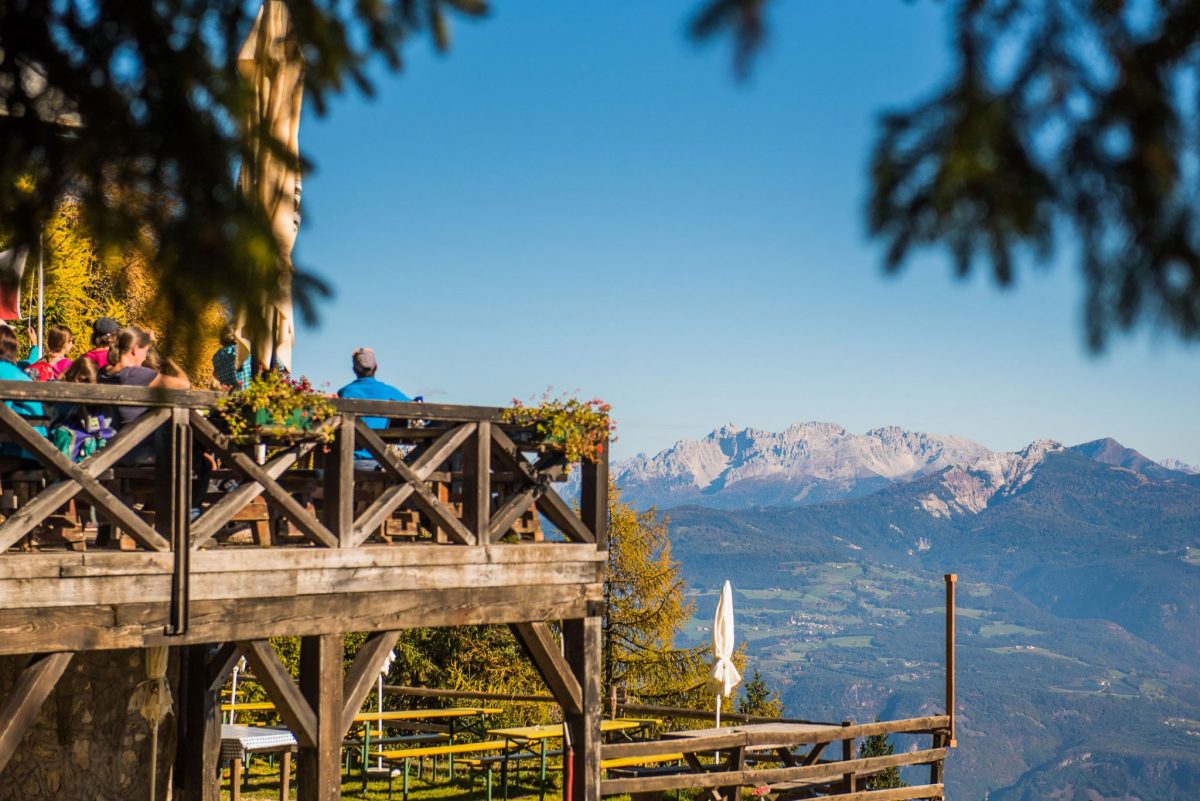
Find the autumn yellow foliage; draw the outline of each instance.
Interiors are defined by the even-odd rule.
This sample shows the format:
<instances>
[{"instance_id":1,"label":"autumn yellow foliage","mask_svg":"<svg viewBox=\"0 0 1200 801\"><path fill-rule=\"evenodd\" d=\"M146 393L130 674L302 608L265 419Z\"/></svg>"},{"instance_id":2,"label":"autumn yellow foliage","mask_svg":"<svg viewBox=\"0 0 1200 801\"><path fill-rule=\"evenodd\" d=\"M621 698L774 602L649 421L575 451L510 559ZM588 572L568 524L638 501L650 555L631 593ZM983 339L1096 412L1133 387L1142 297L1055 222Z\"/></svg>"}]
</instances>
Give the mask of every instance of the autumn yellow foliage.
<instances>
[{"instance_id":1,"label":"autumn yellow foliage","mask_svg":"<svg viewBox=\"0 0 1200 801\"><path fill-rule=\"evenodd\" d=\"M82 220L82 210L78 201L69 197L61 201L44 234L44 313L46 327L63 324L73 332L75 346L70 356L78 357L89 349L93 320L108 315L123 324L133 323L154 331L164 354L178 359L196 387L207 387L211 374L211 355L218 346L219 333L227 318L221 304L212 304L204 313L201 320L202 346L189 353L171 337L172 321L166 318L148 260L153 258L153 249L149 244L128 252L100 253ZM37 272L32 253L22 288L22 315L30 324L37 319Z\"/></svg>"}]
</instances>

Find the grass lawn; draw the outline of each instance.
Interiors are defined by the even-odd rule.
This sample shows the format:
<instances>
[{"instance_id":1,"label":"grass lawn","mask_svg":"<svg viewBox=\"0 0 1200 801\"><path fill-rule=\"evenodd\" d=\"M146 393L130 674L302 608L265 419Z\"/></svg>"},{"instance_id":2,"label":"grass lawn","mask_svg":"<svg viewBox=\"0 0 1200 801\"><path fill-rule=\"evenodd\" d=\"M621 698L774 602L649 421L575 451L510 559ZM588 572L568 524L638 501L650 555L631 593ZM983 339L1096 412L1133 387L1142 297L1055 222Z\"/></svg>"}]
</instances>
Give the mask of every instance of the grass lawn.
<instances>
[{"instance_id":1,"label":"grass lawn","mask_svg":"<svg viewBox=\"0 0 1200 801\"><path fill-rule=\"evenodd\" d=\"M469 799L473 801L486 801L486 786L479 773L470 773L464 768L456 766L454 782L447 781L445 762L439 764L435 778L427 769L423 779L414 775L410 777L409 801L431 801L435 799ZM278 762L272 765L264 758L256 758L244 776L242 791L242 799L279 799L279 771ZM388 797L388 779L383 777L369 781L364 796L357 767L353 767L350 772L343 774L342 799L364 799L368 801L386 801ZM509 799L538 799L538 767L524 762L516 778L510 776ZM547 799L561 798L561 762L553 762L548 771ZM395 776L393 800L402 800L403 777ZM229 777L227 769L222 776L221 799L229 798ZM493 795L494 801L501 801L503 797L498 772L494 780ZM290 798L296 798L295 774L293 770Z\"/></svg>"}]
</instances>

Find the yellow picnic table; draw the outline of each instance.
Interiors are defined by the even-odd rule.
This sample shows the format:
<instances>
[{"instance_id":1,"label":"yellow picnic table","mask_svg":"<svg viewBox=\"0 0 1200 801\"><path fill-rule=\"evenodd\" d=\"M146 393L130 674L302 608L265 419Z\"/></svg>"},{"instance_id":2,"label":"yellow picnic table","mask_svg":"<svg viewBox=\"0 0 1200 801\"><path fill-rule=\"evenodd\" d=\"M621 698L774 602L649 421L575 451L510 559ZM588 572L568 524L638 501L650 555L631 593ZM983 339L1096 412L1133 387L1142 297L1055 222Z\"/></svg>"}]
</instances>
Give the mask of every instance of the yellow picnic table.
<instances>
[{"instance_id":1,"label":"yellow picnic table","mask_svg":"<svg viewBox=\"0 0 1200 801\"><path fill-rule=\"evenodd\" d=\"M266 711L275 709L274 703L269 701L263 701L259 702L223 703L220 706L221 711Z\"/></svg>"},{"instance_id":2,"label":"yellow picnic table","mask_svg":"<svg viewBox=\"0 0 1200 801\"><path fill-rule=\"evenodd\" d=\"M474 729L469 725L462 727L477 734L482 734L482 721L489 715L502 713L502 708L481 706L479 707L455 707L432 709L387 710L382 712L360 712L354 716L353 722L364 724L363 751L363 779L365 787L366 775L366 756L370 749L371 733L371 724L404 721L419 721L444 719L448 721L447 731L452 745L456 734L461 730L457 723L460 719L480 717L480 725ZM453 773L454 755L457 751L441 751L449 758L449 770Z\"/></svg>"},{"instance_id":3,"label":"yellow picnic table","mask_svg":"<svg viewBox=\"0 0 1200 801\"><path fill-rule=\"evenodd\" d=\"M540 798L544 799L546 780L547 758L547 740L564 737L564 724L549 724L488 730L488 734L494 737L507 739L526 747L531 743L540 742ZM643 718L616 718L600 720L601 733L642 731L659 723L657 719ZM507 761L508 751L505 750L505 759L501 766L501 782L505 798L507 799Z\"/></svg>"}]
</instances>

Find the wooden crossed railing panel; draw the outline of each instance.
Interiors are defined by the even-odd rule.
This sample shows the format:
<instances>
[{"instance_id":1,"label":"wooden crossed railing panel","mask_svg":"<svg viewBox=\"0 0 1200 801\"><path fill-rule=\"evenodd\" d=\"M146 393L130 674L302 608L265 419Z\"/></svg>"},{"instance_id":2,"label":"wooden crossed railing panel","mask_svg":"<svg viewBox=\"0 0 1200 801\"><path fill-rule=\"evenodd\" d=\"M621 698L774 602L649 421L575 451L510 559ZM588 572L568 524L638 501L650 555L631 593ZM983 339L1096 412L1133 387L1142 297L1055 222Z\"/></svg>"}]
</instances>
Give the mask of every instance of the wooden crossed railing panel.
<instances>
[{"instance_id":1,"label":"wooden crossed railing panel","mask_svg":"<svg viewBox=\"0 0 1200 801\"><path fill-rule=\"evenodd\" d=\"M34 532L76 496L83 496L100 514L144 549L169 552L175 542L187 542L191 550L218 545L215 538L252 505L265 503L274 517L286 521L308 547L343 548L365 545L402 509L417 513L438 535L435 540L468 546L498 543L534 508L569 541L606 546L607 453L600 462L585 466L579 513L554 490L553 482L561 479L561 457L549 452L532 461L526 455L539 449L527 431L504 423L501 409L336 399L336 413L307 442L275 444L262 465L204 415L215 407L216 393L149 390L145 388L0 381L0 400L99 405L138 405L149 409L92 456L74 464L27 420L0 402L0 437L23 448L44 469L43 487L0 523L0 553ZM123 496L111 473L131 454L157 441L151 501L139 503ZM213 454L238 482L210 503L190 499L194 451ZM302 500L284 482L306 461L323 489ZM365 451L379 464L366 490L356 484L354 452ZM369 426L365 418L384 418L403 427L382 429ZM461 510L447 500L446 487L453 483L461 498ZM175 447L163 446L163 437L175 437ZM331 446L317 440L323 435L332 439Z\"/></svg>"}]
</instances>

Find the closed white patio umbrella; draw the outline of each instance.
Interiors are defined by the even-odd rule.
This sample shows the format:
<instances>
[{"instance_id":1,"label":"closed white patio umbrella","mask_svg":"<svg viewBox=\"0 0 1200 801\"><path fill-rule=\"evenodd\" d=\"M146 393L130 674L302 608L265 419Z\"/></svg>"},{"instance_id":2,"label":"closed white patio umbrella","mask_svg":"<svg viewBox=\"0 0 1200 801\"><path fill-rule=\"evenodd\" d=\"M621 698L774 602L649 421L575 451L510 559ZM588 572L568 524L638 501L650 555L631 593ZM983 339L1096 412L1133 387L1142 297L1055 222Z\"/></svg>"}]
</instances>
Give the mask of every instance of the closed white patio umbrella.
<instances>
[{"instance_id":1,"label":"closed white patio umbrella","mask_svg":"<svg viewBox=\"0 0 1200 801\"><path fill-rule=\"evenodd\" d=\"M724 583L717 605L712 630L712 644L714 663L708 679L709 686L716 695L716 726L720 727L720 720L722 697L728 698L739 683L742 677L732 661L735 645L732 591L730 583L727 579Z\"/></svg>"}]
</instances>

